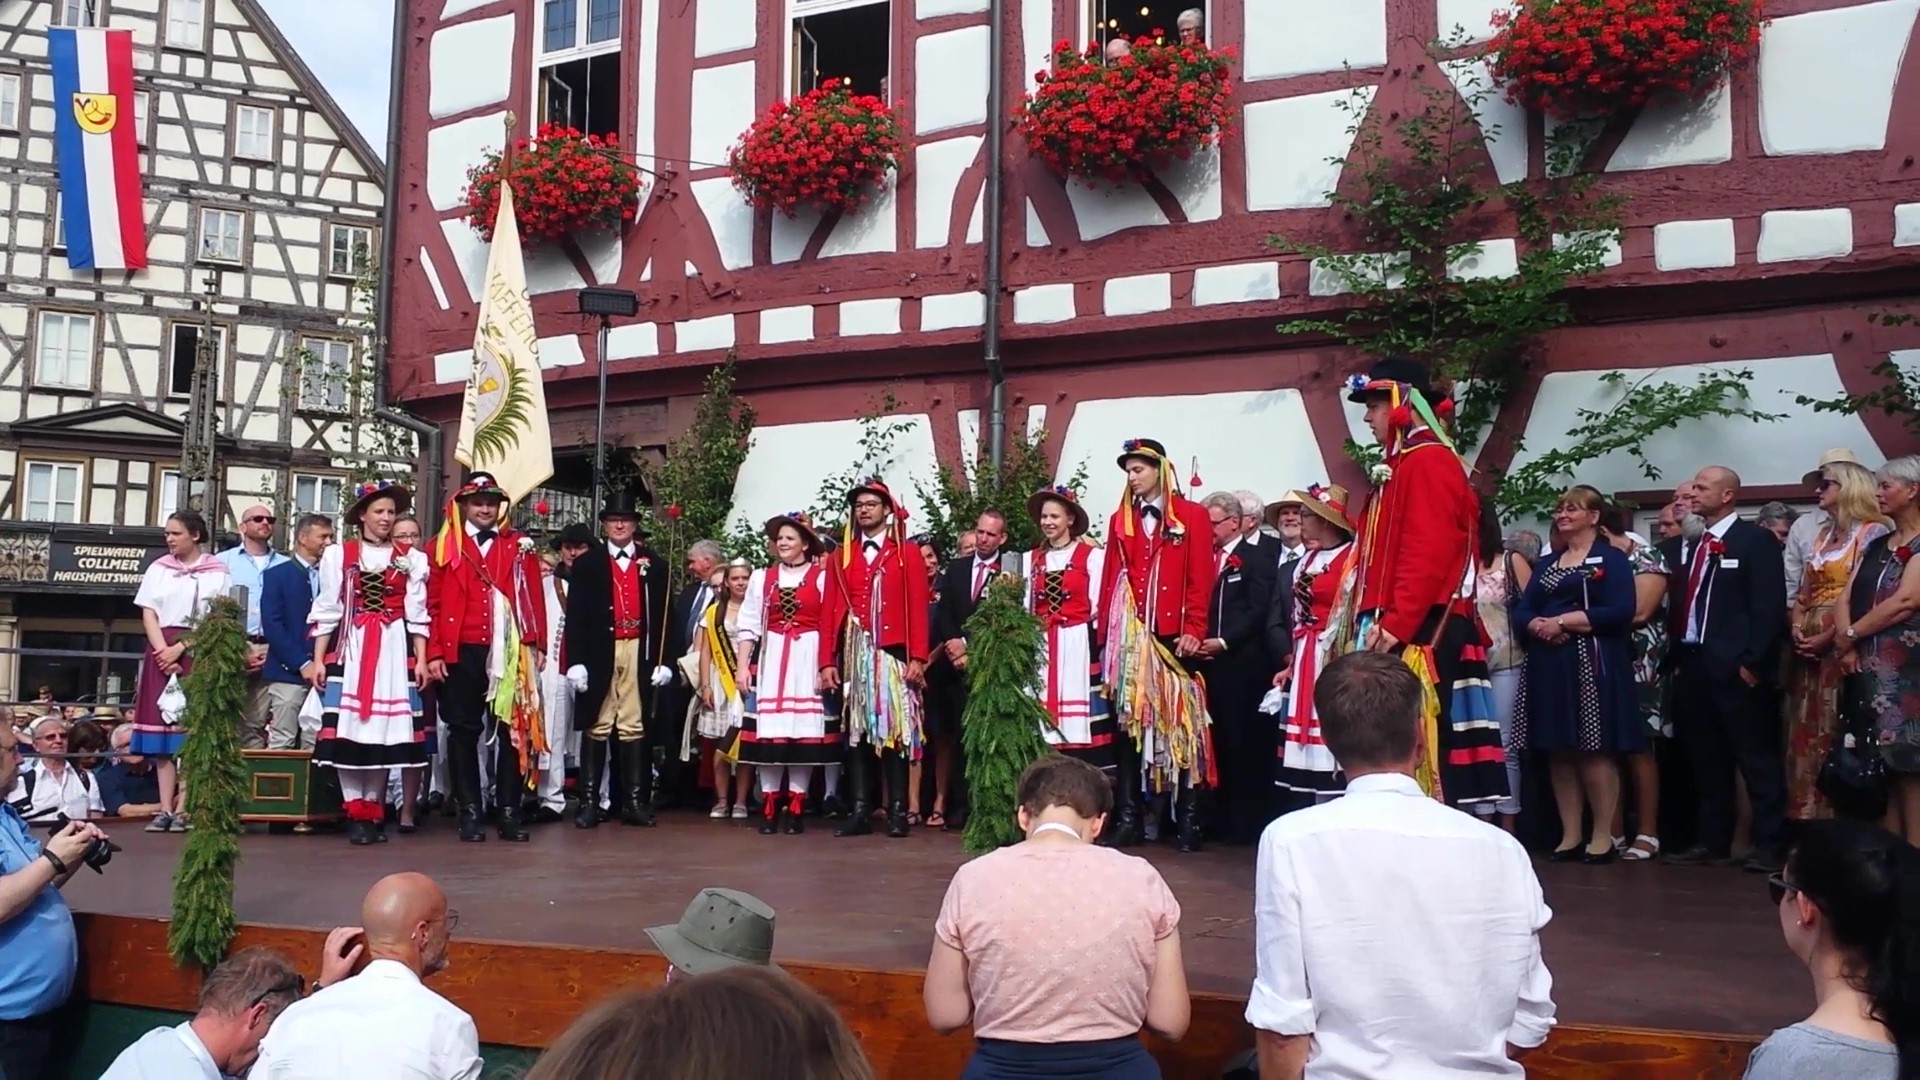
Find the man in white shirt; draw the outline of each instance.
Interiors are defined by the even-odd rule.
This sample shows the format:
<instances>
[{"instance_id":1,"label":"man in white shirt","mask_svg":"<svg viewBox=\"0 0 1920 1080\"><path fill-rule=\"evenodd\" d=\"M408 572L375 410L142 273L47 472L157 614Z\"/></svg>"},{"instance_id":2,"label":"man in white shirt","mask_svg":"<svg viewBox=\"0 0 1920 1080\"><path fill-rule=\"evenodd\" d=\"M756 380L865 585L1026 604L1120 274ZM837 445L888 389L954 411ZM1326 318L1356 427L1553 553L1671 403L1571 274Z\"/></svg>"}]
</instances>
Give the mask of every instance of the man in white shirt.
<instances>
[{"instance_id":1,"label":"man in white shirt","mask_svg":"<svg viewBox=\"0 0 1920 1080\"><path fill-rule=\"evenodd\" d=\"M449 936L459 920L438 884L421 873L400 873L383 878L372 887L362 905L362 925L368 964L357 975L317 988L313 995L287 1009L260 1046L260 1060L251 1073L252 1080L334 1080L345 1077L373 1080L404 1077L410 1080L476 1080L482 1071L476 1026L469 1015L422 984L422 980L446 968Z\"/></svg>"},{"instance_id":2,"label":"man in white shirt","mask_svg":"<svg viewBox=\"0 0 1920 1080\"><path fill-rule=\"evenodd\" d=\"M1544 1042L1555 1021L1550 977L1541 956L1538 933L1551 917L1524 848L1501 829L1424 796L1414 776L1422 754L1418 726L1423 685L1402 660L1383 653L1355 653L1334 660L1319 676L1314 695L1326 742L1349 779L1344 797L1281 817L1266 829L1260 844L1256 885L1257 972L1245 1018L1256 1030L1261 1080L1428 1080L1460 1076L1525 1076L1514 1055Z\"/></svg>"},{"instance_id":3,"label":"man in white shirt","mask_svg":"<svg viewBox=\"0 0 1920 1080\"><path fill-rule=\"evenodd\" d=\"M56 713L38 719L31 728L35 757L21 768L8 799L30 824L53 822L63 816L75 822L105 815L97 783L87 771L74 765L67 759L69 731L68 722Z\"/></svg>"},{"instance_id":4,"label":"man in white shirt","mask_svg":"<svg viewBox=\"0 0 1920 1080\"><path fill-rule=\"evenodd\" d=\"M202 984L196 1016L185 1024L152 1030L121 1053L100 1080L217 1080L229 1076L244 1076L259 1055L259 1044L279 1015L302 996L305 980L282 953L257 946L234 954L215 968ZM350 968L336 972L342 978ZM323 980L329 971L323 963Z\"/></svg>"}]
</instances>

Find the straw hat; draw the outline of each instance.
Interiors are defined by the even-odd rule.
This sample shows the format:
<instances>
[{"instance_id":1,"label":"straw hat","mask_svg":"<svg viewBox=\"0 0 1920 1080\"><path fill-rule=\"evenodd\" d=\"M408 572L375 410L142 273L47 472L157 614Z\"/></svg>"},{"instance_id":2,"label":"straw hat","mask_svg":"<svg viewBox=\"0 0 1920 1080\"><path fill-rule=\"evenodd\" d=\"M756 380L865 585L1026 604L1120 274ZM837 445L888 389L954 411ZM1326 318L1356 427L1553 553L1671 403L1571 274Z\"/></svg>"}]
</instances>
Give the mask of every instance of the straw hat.
<instances>
[{"instance_id":1,"label":"straw hat","mask_svg":"<svg viewBox=\"0 0 1920 1080\"><path fill-rule=\"evenodd\" d=\"M1316 485L1303 493L1297 492L1289 493L1290 497L1297 494L1299 504L1304 511L1315 515L1343 530L1351 537L1358 531L1349 514L1349 494L1342 485Z\"/></svg>"},{"instance_id":2,"label":"straw hat","mask_svg":"<svg viewBox=\"0 0 1920 1080\"><path fill-rule=\"evenodd\" d=\"M1803 475L1803 484L1811 485L1819 481L1828 466L1838 463L1862 464L1853 451L1845 448L1833 448L1822 453L1815 468Z\"/></svg>"}]
</instances>

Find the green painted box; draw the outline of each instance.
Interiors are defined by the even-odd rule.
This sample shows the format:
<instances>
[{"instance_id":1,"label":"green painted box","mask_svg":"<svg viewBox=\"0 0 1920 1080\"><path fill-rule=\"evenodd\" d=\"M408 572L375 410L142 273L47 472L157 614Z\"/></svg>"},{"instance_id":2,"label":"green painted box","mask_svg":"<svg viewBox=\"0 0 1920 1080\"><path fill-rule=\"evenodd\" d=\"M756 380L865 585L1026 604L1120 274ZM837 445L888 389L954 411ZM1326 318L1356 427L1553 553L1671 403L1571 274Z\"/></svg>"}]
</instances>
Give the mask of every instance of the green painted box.
<instances>
[{"instance_id":1,"label":"green painted box","mask_svg":"<svg viewBox=\"0 0 1920 1080\"><path fill-rule=\"evenodd\" d=\"M240 814L243 822L319 823L340 821L344 817L338 784L331 771L315 765L308 750L244 750L242 756L247 775L247 790Z\"/></svg>"}]
</instances>

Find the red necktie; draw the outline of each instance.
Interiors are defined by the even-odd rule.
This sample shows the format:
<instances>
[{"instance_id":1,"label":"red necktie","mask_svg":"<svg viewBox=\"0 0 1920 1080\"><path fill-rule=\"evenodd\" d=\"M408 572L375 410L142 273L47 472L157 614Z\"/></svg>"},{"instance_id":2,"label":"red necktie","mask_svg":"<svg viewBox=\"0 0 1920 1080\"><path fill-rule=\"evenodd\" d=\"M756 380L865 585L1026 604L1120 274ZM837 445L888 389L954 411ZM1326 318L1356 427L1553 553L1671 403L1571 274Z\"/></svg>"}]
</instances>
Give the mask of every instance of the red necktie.
<instances>
[{"instance_id":1,"label":"red necktie","mask_svg":"<svg viewBox=\"0 0 1920 1080\"><path fill-rule=\"evenodd\" d=\"M1687 628L1691 624L1693 613L1717 539L1709 533L1700 540L1693 554L1685 603L1680 612L1674 638L1676 642L1684 642Z\"/></svg>"}]
</instances>

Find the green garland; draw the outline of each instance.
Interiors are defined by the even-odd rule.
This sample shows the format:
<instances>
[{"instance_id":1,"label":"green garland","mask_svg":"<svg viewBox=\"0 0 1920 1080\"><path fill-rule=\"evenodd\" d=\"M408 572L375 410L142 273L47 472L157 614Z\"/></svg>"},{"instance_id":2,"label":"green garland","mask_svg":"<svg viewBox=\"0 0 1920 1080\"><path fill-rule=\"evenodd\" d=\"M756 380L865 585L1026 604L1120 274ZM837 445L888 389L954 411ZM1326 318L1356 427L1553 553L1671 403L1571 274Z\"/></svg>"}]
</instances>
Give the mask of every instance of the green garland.
<instances>
[{"instance_id":1,"label":"green garland","mask_svg":"<svg viewBox=\"0 0 1920 1080\"><path fill-rule=\"evenodd\" d=\"M193 670L183 681L188 736L178 764L186 795L185 808L193 824L176 871L168 948L177 965L193 963L208 970L223 960L238 928L233 899L246 774L239 751L238 726L247 702L247 656L244 609L237 600L225 596L215 599L192 633Z\"/></svg>"},{"instance_id":2,"label":"green garland","mask_svg":"<svg viewBox=\"0 0 1920 1080\"><path fill-rule=\"evenodd\" d=\"M1016 816L1018 779L1027 766L1049 752L1041 730L1051 720L1036 696L1043 638L1040 621L1024 608L1024 579L1004 573L990 583L976 611L967 623L969 694L961 732L970 806L964 833L965 851L978 855L1021 840Z\"/></svg>"}]
</instances>

